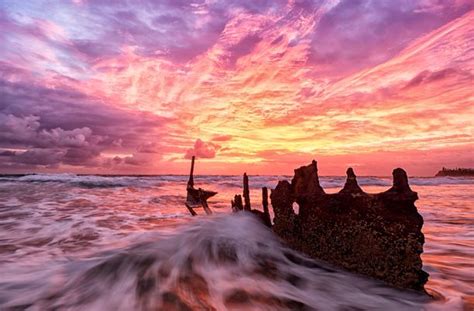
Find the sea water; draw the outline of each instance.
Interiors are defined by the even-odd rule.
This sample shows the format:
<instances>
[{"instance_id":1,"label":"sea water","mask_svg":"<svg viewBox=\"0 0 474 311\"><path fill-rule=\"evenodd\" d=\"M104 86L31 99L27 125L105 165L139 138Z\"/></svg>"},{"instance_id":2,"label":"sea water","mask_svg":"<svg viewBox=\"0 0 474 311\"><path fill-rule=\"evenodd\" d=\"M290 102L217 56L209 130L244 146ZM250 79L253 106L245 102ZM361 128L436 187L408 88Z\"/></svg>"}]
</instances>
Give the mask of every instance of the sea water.
<instances>
[{"instance_id":1,"label":"sea water","mask_svg":"<svg viewBox=\"0 0 474 311\"><path fill-rule=\"evenodd\" d=\"M184 205L187 176L81 176L70 174L40 174L0 177L0 310L327 310L473 310L474 303L474 178L410 178L411 187L420 197L416 204L425 221L423 228L426 241L422 257L425 270L431 275L426 286L432 298L391 288L378 281L346 272L323 262L312 260L288 248L252 216L245 213L231 214L230 201L234 194L241 193L242 176L196 176L195 181L199 187L220 192L208 201L215 214L207 217L202 209L197 209L199 216L191 217ZM292 178L287 176L250 176L252 208L261 208L261 187L274 188L279 180ZM382 192L390 187L392 179L379 177L358 177L359 183L367 193ZM327 192L336 192L343 186L345 177L320 177L321 183Z\"/></svg>"}]
</instances>

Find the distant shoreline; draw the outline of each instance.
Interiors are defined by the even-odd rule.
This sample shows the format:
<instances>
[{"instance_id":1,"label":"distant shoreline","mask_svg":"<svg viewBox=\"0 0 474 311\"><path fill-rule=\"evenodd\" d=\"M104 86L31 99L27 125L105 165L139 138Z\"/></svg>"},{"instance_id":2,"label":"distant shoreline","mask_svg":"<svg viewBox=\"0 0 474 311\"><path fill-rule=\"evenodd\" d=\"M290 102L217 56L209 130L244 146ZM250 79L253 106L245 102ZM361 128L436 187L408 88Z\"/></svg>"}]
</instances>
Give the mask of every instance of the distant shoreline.
<instances>
[{"instance_id":1,"label":"distant shoreline","mask_svg":"<svg viewBox=\"0 0 474 311\"><path fill-rule=\"evenodd\" d=\"M55 175L72 175L80 177L83 176L110 177L140 177L147 178L167 176L184 177L189 177L185 174L105 174L83 173L75 174L77 173L40 173L0 173L0 178L5 178L9 177L16 178L28 176ZM471 175L439 175L442 171L440 170L436 175L426 176L413 175L409 175L409 178L419 178L428 179L438 177L474 177L474 173ZM196 177L240 177L240 175L236 174L197 174ZM249 176L260 177L273 177L277 176L290 178L290 175L280 174L271 175L257 174L255 175L249 174ZM367 178L392 178L387 175L359 175L360 177ZM330 178L346 178L342 175L322 175L319 177Z\"/></svg>"},{"instance_id":2,"label":"distant shoreline","mask_svg":"<svg viewBox=\"0 0 474 311\"><path fill-rule=\"evenodd\" d=\"M436 177L459 177L474 176L474 169L470 168L464 168L448 169L443 167L435 176Z\"/></svg>"}]
</instances>

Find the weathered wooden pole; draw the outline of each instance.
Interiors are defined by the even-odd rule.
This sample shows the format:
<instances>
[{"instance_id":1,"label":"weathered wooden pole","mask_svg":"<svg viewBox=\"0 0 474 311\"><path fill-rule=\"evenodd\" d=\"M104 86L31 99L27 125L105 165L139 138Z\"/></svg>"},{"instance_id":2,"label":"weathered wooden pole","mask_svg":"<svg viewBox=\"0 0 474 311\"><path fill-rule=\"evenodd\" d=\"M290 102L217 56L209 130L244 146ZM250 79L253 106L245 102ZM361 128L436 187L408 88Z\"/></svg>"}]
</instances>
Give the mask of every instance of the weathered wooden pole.
<instances>
[{"instance_id":1,"label":"weathered wooden pole","mask_svg":"<svg viewBox=\"0 0 474 311\"><path fill-rule=\"evenodd\" d=\"M187 209L188 209L192 216L196 216L197 214L191 206L186 202L185 201L185 205Z\"/></svg>"},{"instance_id":2,"label":"weathered wooden pole","mask_svg":"<svg viewBox=\"0 0 474 311\"><path fill-rule=\"evenodd\" d=\"M193 175L195 159L195 156L192 156L192 161L191 166L190 173L187 185L187 199L185 205L191 214L192 216L196 216L197 214L194 210L192 206L192 205L196 200L197 199L193 197L194 184Z\"/></svg>"},{"instance_id":3,"label":"weathered wooden pole","mask_svg":"<svg viewBox=\"0 0 474 311\"><path fill-rule=\"evenodd\" d=\"M267 187L263 187L262 190L262 202L264 217L264 221L267 226L271 227L271 219L269 211L268 202L268 191Z\"/></svg>"},{"instance_id":4,"label":"weathered wooden pole","mask_svg":"<svg viewBox=\"0 0 474 311\"><path fill-rule=\"evenodd\" d=\"M243 178L243 188L244 206L244 210L249 211L251 210L250 196L249 187L249 181L248 177L246 173L244 173Z\"/></svg>"},{"instance_id":5,"label":"weathered wooden pole","mask_svg":"<svg viewBox=\"0 0 474 311\"><path fill-rule=\"evenodd\" d=\"M187 196L185 205L193 216L198 214L192 209L198 205L202 205L204 209L207 214L213 214L207 203L207 199L217 194L217 192L211 191L207 191L201 188L197 189L194 188L194 180L193 176L194 172L195 156L193 156L192 159L190 174L187 186Z\"/></svg>"},{"instance_id":6,"label":"weathered wooden pole","mask_svg":"<svg viewBox=\"0 0 474 311\"><path fill-rule=\"evenodd\" d=\"M207 203L207 199L205 197L202 189L200 187L199 189L199 197L202 205L207 215L213 214Z\"/></svg>"},{"instance_id":7,"label":"weathered wooden pole","mask_svg":"<svg viewBox=\"0 0 474 311\"><path fill-rule=\"evenodd\" d=\"M191 165L190 174L187 186L189 187L193 187L194 185L193 175L194 171L195 157L196 156L192 156L192 161Z\"/></svg>"},{"instance_id":8,"label":"weathered wooden pole","mask_svg":"<svg viewBox=\"0 0 474 311\"><path fill-rule=\"evenodd\" d=\"M262 190L262 203L263 209L265 213L268 212L268 191L267 187L263 187Z\"/></svg>"},{"instance_id":9,"label":"weathered wooden pole","mask_svg":"<svg viewBox=\"0 0 474 311\"><path fill-rule=\"evenodd\" d=\"M234 198L234 200L231 200L231 204L233 212L237 212L243 210L242 197L241 195L235 195Z\"/></svg>"}]
</instances>

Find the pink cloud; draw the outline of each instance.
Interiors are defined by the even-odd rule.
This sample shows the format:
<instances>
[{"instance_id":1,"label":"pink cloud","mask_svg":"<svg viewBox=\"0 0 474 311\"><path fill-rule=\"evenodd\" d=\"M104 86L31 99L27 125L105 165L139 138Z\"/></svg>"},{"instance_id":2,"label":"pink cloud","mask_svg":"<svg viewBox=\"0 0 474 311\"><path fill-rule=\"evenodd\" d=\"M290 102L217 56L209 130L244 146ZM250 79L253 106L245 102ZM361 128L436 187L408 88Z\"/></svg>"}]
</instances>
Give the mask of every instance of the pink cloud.
<instances>
[{"instance_id":1,"label":"pink cloud","mask_svg":"<svg viewBox=\"0 0 474 311\"><path fill-rule=\"evenodd\" d=\"M196 156L198 158L213 158L216 156L216 152L219 148L219 146L213 143L209 142L205 142L200 139L196 139L195 143L193 148L187 150L185 154L185 159L191 159L192 156Z\"/></svg>"},{"instance_id":2,"label":"pink cloud","mask_svg":"<svg viewBox=\"0 0 474 311\"><path fill-rule=\"evenodd\" d=\"M329 1L324 5L302 1L260 2L243 0L229 3L225 9L213 1L194 7L171 1L147 7L145 15L140 5L121 5L108 1L99 6L92 2L71 0L60 5L48 7L51 13L40 17L19 14L13 5L11 14L0 12L0 40L6 44L0 52L0 97L9 104L0 107L0 150L21 150L2 154L0 167L58 167L62 169L99 169L104 162L108 169L166 173L182 171L183 157L218 158L209 162L209 173L242 173L250 164L261 173L285 172L314 158L322 159L328 172L343 173L346 163L360 163L359 169L368 174L389 172L388 151L393 152L410 167L427 175L450 159L430 152L438 162L429 162L422 157L431 150L446 150L455 156L457 148L472 150L472 95L473 63L474 13L470 2L462 0L438 1L424 0L402 3L371 3L371 10L365 1ZM55 12L67 14L70 4L75 2L73 23L48 20ZM467 158L452 157L460 163L468 163ZM146 24L141 18L146 15L151 18ZM190 137L205 138L190 141Z\"/></svg>"}]
</instances>

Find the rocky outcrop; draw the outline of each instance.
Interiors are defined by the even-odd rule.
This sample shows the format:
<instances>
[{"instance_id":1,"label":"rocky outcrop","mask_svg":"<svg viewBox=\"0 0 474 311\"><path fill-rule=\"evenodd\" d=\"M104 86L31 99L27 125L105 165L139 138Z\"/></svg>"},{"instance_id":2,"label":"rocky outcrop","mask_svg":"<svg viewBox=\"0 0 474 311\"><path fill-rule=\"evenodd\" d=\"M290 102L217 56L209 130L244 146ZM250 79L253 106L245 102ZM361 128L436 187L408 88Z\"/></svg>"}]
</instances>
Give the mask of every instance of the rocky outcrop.
<instances>
[{"instance_id":1,"label":"rocky outcrop","mask_svg":"<svg viewBox=\"0 0 474 311\"><path fill-rule=\"evenodd\" d=\"M333 194L327 194L319 183L317 164L314 160L310 165L298 168L291 182L281 180L270 196L275 216L273 228L274 232L287 242L289 246L314 258L320 259L353 272L375 278L399 288L422 291L429 275L422 268L422 261L420 255L423 251L424 237L422 231L423 219L413 203L418 199L417 193L410 189L406 172L402 169L398 168L393 171L393 186L385 192L374 194L365 193L359 186L354 172L350 167L347 171L347 180L342 190Z\"/></svg>"}]
</instances>

